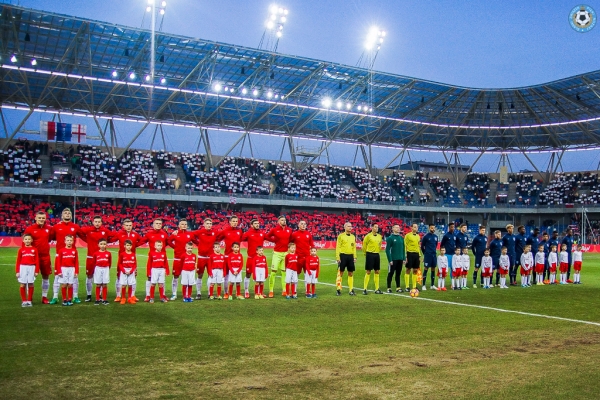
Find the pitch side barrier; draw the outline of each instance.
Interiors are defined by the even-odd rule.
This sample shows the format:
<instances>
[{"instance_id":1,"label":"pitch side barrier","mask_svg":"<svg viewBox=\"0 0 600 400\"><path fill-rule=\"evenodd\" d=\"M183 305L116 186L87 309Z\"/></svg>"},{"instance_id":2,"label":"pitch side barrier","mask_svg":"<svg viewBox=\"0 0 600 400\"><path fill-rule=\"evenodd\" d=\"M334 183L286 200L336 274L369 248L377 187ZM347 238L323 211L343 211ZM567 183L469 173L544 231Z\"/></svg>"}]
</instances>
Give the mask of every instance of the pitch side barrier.
<instances>
[{"instance_id":1,"label":"pitch side barrier","mask_svg":"<svg viewBox=\"0 0 600 400\"><path fill-rule=\"evenodd\" d=\"M76 196L89 198L132 199L190 202L221 203L229 203L262 206L287 206L359 210L368 210L392 212L397 211L432 212L446 213L452 210L458 210L462 213L471 214L489 213L496 214L508 214L525 212L532 215L581 212L583 206L591 213L596 212L600 213L600 204L557 207L556 206L492 205L467 206L460 204L423 204L400 202L387 202L371 201L367 199L349 200L331 198L313 199L305 199L293 196L277 195L248 195L240 193L232 194L212 192L201 192L184 189L173 190L167 189L155 189L83 186L72 184L48 183L34 184L30 183L4 182L0 185L0 194L40 195L70 197Z\"/></svg>"}]
</instances>

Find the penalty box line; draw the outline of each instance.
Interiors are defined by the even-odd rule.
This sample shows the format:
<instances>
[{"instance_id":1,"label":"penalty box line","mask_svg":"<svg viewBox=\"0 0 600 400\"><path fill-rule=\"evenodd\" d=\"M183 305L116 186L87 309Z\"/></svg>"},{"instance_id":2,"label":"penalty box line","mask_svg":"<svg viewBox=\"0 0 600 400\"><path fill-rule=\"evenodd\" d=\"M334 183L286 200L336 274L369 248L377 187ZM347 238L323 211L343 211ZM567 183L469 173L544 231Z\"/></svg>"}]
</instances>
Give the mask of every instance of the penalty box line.
<instances>
[{"instance_id":1,"label":"penalty box line","mask_svg":"<svg viewBox=\"0 0 600 400\"><path fill-rule=\"evenodd\" d=\"M390 293L384 292L384 294L406 298L410 298L419 300L452 305L489 310L500 312L517 314L520 315L551 319L595 326L600 326L600 322L595 322L561 317L520 311L503 309L499 308L479 305L455 302L446 300L442 300L420 297L413 298L407 295L396 293ZM320 282L318 284L335 287L337 285L335 284ZM344 288L348 288L347 286L343 286Z\"/></svg>"}]
</instances>

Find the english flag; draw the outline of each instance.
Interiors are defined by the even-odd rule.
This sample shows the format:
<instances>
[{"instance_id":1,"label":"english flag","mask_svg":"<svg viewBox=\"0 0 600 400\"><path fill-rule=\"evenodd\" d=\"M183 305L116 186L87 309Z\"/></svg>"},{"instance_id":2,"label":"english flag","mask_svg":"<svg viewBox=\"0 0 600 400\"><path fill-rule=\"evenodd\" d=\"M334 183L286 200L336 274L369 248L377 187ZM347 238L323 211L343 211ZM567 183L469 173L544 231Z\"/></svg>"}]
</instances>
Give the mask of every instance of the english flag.
<instances>
[{"instance_id":1,"label":"english flag","mask_svg":"<svg viewBox=\"0 0 600 400\"><path fill-rule=\"evenodd\" d=\"M76 124L59 123L48 121L40 121L40 136L42 140L55 141L53 140L75 143L86 143L86 125Z\"/></svg>"}]
</instances>

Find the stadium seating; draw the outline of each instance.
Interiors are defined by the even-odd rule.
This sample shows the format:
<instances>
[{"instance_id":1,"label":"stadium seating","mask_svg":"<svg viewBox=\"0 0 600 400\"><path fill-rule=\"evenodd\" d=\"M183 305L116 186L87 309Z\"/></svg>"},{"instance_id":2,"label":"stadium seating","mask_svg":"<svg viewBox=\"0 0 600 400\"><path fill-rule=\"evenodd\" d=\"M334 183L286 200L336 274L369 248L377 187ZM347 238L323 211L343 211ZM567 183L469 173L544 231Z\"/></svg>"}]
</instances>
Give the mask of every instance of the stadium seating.
<instances>
[{"instance_id":1,"label":"stadium seating","mask_svg":"<svg viewBox=\"0 0 600 400\"><path fill-rule=\"evenodd\" d=\"M404 203L408 203L412 202L413 197L414 193L412 186L411 180L406 176L404 172L400 171L394 171L391 176L384 176L384 180L390 188L398 194L398 200Z\"/></svg>"},{"instance_id":2,"label":"stadium seating","mask_svg":"<svg viewBox=\"0 0 600 400\"><path fill-rule=\"evenodd\" d=\"M2 171L1 175L6 182L37 183L41 183L41 177L42 167L41 162L38 157L41 155L41 145L36 143L31 143L27 141L17 141L14 145L8 146L6 150L0 150L0 167Z\"/></svg>"},{"instance_id":3,"label":"stadium seating","mask_svg":"<svg viewBox=\"0 0 600 400\"><path fill-rule=\"evenodd\" d=\"M469 206L486 205L488 201L490 190L490 184L492 180L487 173L471 172L466 176L465 183L463 190L463 197Z\"/></svg>"},{"instance_id":4,"label":"stadium seating","mask_svg":"<svg viewBox=\"0 0 600 400\"><path fill-rule=\"evenodd\" d=\"M510 175L509 182L516 182L516 199L509 199L513 202L510 204L523 205L527 206L536 204L538 196L542 187L542 181L538 179L534 179L533 174L520 173Z\"/></svg>"}]
</instances>

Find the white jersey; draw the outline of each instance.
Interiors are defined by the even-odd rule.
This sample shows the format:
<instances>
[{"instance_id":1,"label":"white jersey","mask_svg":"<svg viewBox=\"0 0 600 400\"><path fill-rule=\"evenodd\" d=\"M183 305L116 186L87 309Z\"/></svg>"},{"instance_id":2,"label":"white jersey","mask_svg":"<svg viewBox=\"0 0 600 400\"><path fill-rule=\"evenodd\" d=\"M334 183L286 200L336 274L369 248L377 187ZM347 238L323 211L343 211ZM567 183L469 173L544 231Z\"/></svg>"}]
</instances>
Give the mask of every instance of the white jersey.
<instances>
[{"instance_id":1,"label":"white jersey","mask_svg":"<svg viewBox=\"0 0 600 400\"><path fill-rule=\"evenodd\" d=\"M572 254L573 263L574 262L582 262L582 252L580 251L574 251Z\"/></svg>"},{"instance_id":2,"label":"white jersey","mask_svg":"<svg viewBox=\"0 0 600 400\"><path fill-rule=\"evenodd\" d=\"M537 252L535 256L535 265L540 264L544 265L545 263L545 253L543 252Z\"/></svg>"},{"instance_id":3,"label":"white jersey","mask_svg":"<svg viewBox=\"0 0 600 400\"><path fill-rule=\"evenodd\" d=\"M462 269L462 257L459 255L454 255L452 258L452 270L455 271L459 269Z\"/></svg>"},{"instance_id":4,"label":"white jersey","mask_svg":"<svg viewBox=\"0 0 600 400\"><path fill-rule=\"evenodd\" d=\"M560 263L568 263L568 253L565 251L561 251L560 254Z\"/></svg>"},{"instance_id":5,"label":"white jersey","mask_svg":"<svg viewBox=\"0 0 600 400\"><path fill-rule=\"evenodd\" d=\"M463 271L464 270L469 270L470 268L470 258L468 254L463 254L461 258L462 259L462 263L461 263Z\"/></svg>"},{"instance_id":6,"label":"white jersey","mask_svg":"<svg viewBox=\"0 0 600 400\"><path fill-rule=\"evenodd\" d=\"M557 253L553 252L550 252L548 256L548 261L549 265L556 265L558 260Z\"/></svg>"},{"instance_id":7,"label":"white jersey","mask_svg":"<svg viewBox=\"0 0 600 400\"><path fill-rule=\"evenodd\" d=\"M532 268L533 264L533 256L531 252L527 253L522 254L520 259L521 267L523 267L523 269L528 270Z\"/></svg>"},{"instance_id":8,"label":"white jersey","mask_svg":"<svg viewBox=\"0 0 600 400\"><path fill-rule=\"evenodd\" d=\"M510 259L508 255L501 255L499 259L499 265L501 269L508 270L510 267Z\"/></svg>"},{"instance_id":9,"label":"white jersey","mask_svg":"<svg viewBox=\"0 0 600 400\"><path fill-rule=\"evenodd\" d=\"M493 261L491 257L492 256L483 256L481 262L481 267L485 269L492 269L493 267Z\"/></svg>"},{"instance_id":10,"label":"white jersey","mask_svg":"<svg viewBox=\"0 0 600 400\"><path fill-rule=\"evenodd\" d=\"M448 267L448 258L444 255L439 255L437 258L437 263L438 269L447 269Z\"/></svg>"}]
</instances>

